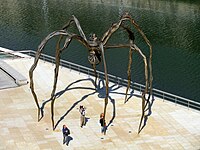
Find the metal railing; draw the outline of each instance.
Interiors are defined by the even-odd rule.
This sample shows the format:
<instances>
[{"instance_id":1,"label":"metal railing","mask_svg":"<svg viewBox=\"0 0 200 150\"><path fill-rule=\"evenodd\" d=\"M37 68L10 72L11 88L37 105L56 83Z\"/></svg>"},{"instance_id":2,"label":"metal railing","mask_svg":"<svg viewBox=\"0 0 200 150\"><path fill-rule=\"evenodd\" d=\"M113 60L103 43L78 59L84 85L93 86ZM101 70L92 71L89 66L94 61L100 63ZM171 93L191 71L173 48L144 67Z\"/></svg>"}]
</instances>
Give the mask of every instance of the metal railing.
<instances>
[{"instance_id":1,"label":"metal railing","mask_svg":"<svg viewBox=\"0 0 200 150\"><path fill-rule=\"evenodd\" d=\"M153 88L153 96L156 97L162 98L164 102L166 100L174 103L177 104L186 106L188 109L191 108L198 110L200 110L200 102L198 102L181 97L164 91ZM94 74L93 69L86 67L70 62L61 59L60 63L60 67L61 66L74 70L78 71L79 73L83 73L89 75L94 76ZM109 81L123 86L127 86L128 80L112 75L108 74ZM141 84L135 82L131 82L131 84L130 88L139 92L142 93L143 89L144 91L145 86ZM40 59L44 61L50 62L53 64L55 64L55 57L50 56L45 54L41 54ZM36 52L31 50L28 50L24 51L17 51L19 52L30 56L33 57L35 56ZM102 79L104 79L104 73L100 71L97 71L98 77Z\"/></svg>"},{"instance_id":2,"label":"metal railing","mask_svg":"<svg viewBox=\"0 0 200 150\"><path fill-rule=\"evenodd\" d=\"M4 52L0 51L0 58L3 59L7 59L8 57L8 59L12 58L12 59L16 58L20 57L19 56L6 52Z\"/></svg>"}]
</instances>

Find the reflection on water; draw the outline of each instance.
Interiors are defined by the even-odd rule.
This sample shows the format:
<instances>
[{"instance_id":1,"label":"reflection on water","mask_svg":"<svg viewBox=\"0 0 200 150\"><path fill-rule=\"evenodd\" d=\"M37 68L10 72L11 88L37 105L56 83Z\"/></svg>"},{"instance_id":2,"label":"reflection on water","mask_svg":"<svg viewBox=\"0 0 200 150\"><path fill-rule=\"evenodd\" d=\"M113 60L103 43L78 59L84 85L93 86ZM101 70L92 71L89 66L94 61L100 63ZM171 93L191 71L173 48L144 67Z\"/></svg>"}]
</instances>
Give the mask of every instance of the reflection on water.
<instances>
[{"instance_id":1,"label":"reflection on water","mask_svg":"<svg viewBox=\"0 0 200 150\"><path fill-rule=\"evenodd\" d=\"M69 19L73 13L79 19L82 28L87 37L92 33L96 33L99 38L107 31L113 22L117 22L122 14L126 11L130 13L143 30L153 45L153 65L154 87L175 94L198 101L200 101L200 49L200 1L178 0L174 1L166 0L87 0L84 1L80 0L67 1L61 0L44 0L40 1L30 0L29 1L23 0L1 0L0 5L0 46L16 50L28 49L32 49L36 50L38 45L45 36L51 32L61 28ZM108 73L120 76L126 78L127 74L128 53L127 49L106 50L106 57L108 65ZM76 41L73 41L68 50L63 53L62 58L80 64L90 67L87 61L87 49ZM140 83L144 83L144 75L143 62L136 52L133 56L132 77L133 80ZM128 41L127 36L121 29L113 35L110 42L115 43L124 43ZM51 55L55 55L55 43L58 38L53 38L48 44L44 52ZM136 30L136 44L140 46L144 51L144 53L149 54L143 42ZM72 32L77 32L73 28ZM98 68L102 70L102 65Z\"/></svg>"},{"instance_id":2,"label":"reflection on water","mask_svg":"<svg viewBox=\"0 0 200 150\"><path fill-rule=\"evenodd\" d=\"M42 8L44 16L44 21L46 28L48 25L48 1L46 0L42 0L43 3Z\"/></svg>"}]
</instances>

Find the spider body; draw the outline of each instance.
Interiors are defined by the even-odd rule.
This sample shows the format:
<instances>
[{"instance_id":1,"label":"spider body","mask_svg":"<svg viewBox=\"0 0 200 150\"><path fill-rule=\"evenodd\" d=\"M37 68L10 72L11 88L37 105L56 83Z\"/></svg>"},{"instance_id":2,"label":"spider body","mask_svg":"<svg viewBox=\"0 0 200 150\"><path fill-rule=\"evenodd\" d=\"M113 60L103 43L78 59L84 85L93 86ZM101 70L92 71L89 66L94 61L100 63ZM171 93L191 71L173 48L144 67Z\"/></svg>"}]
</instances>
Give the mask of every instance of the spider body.
<instances>
[{"instance_id":1,"label":"spider body","mask_svg":"<svg viewBox=\"0 0 200 150\"><path fill-rule=\"evenodd\" d=\"M92 66L94 71L95 81L95 85L96 87L97 75L96 70L96 66L102 61L104 66L105 80L105 86L106 90L105 96L104 115L104 119L105 119L109 93L109 84L106 65L105 52L104 54L105 49L124 48L129 48L128 69L127 68L128 81L126 90L125 95L125 103L127 100L127 96L131 83L131 76L132 54L134 49L143 58L145 74L144 76L145 80L145 84L144 89L141 96L142 100L142 113L139 126L138 133L142 130L143 127L141 127L142 123L145 119L145 113L148 108L147 107L149 103L152 92L152 80L153 80L151 63L152 59L152 47L149 41L144 33L139 26L128 13L125 13L120 19L117 23L113 23L111 26L104 34L101 38L97 39L96 35L93 33L89 40L86 37L83 31L77 18L73 15L71 19L67 23L61 30L55 31L46 36L39 46L36 54L34 63L31 67L29 71L30 81L30 87L36 104L38 109L38 121L43 117L43 113L40 117L40 112L41 108L39 104L37 95L34 89L33 72L35 69L43 49L48 41L55 36L60 36L56 46L56 50L55 59L56 59L55 66L54 83L50 98L51 102L51 117L53 129L57 128L54 124L54 104L56 97L55 93L56 91L57 82L59 70L61 52L66 49L67 49L72 40L76 40L85 46L88 50L88 61ZM125 21L129 21L132 26L138 31L146 43L149 47L149 54L148 62L146 57L143 53L141 49L136 45L135 40L134 32L129 27L124 25ZM129 44L121 44L109 45L108 41L115 32L120 28L125 30L128 34ZM75 25L75 28L78 30L79 34L71 33L68 30L68 28L73 25ZM65 39L64 44L61 44L64 37ZM144 97L148 94L148 98ZM59 45L63 45L62 47Z\"/></svg>"},{"instance_id":2,"label":"spider body","mask_svg":"<svg viewBox=\"0 0 200 150\"><path fill-rule=\"evenodd\" d=\"M91 65L98 65L101 61L101 51L99 47L99 41L96 41L98 40L94 38L92 39L89 41L88 40L89 48L88 60Z\"/></svg>"},{"instance_id":3,"label":"spider body","mask_svg":"<svg viewBox=\"0 0 200 150\"><path fill-rule=\"evenodd\" d=\"M98 65L101 61L101 52L97 49L95 50L90 51L88 57L88 61L89 61L91 65Z\"/></svg>"}]
</instances>

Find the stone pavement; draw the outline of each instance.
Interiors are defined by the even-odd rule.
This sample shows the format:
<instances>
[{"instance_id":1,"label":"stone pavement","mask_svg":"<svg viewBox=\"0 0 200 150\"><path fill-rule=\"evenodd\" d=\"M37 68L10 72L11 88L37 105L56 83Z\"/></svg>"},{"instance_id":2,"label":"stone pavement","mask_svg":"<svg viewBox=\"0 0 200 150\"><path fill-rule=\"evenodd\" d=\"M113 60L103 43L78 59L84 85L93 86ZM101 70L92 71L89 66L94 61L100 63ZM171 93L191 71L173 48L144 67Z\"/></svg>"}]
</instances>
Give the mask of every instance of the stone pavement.
<instances>
[{"instance_id":1,"label":"stone pavement","mask_svg":"<svg viewBox=\"0 0 200 150\"><path fill-rule=\"evenodd\" d=\"M61 67L60 69L57 92L57 98L55 102L55 121L58 125L55 131L52 130L50 111L50 104L49 100L53 84L54 70L54 66L46 62L40 61L34 73L35 89L38 95L40 106L44 106L44 116L40 122L37 122L37 111L35 102L29 88L29 84L13 88L4 89L0 90L0 149L5 150L38 150L42 149L57 150L63 149L84 150L101 150L105 149L114 150L147 150L164 149L168 150L172 149L176 150L179 149L196 150L200 149L200 112L168 102L164 102L160 99L155 97L147 123L142 131L138 136L137 132L141 115L141 100L135 92L128 102L124 104L124 93L126 88L110 83L109 103L107 109L107 113L106 120L109 125L106 136L100 133L99 115L103 112L105 90L101 81L99 89L96 93L92 84L93 78L81 73ZM33 58L22 58L11 60L7 59L6 62L29 80L28 72L33 62ZM69 146L63 145L61 129L63 124L67 125L71 131L70 135L71 139ZM77 108L81 105L85 105L86 109L87 125L80 129L80 116Z\"/></svg>"}]
</instances>

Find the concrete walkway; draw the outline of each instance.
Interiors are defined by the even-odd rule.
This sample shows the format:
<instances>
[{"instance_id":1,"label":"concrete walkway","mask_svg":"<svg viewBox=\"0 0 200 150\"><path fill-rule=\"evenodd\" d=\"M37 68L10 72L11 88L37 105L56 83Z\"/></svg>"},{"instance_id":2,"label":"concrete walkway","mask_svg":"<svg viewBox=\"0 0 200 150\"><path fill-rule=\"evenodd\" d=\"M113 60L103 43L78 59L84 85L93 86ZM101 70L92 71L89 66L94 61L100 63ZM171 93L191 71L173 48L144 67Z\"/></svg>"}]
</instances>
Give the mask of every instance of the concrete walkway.
<instances>
[{"instance_id":1,"label":"concrete walkway","mask_svg":"<svg viewBox=\"0 0 200 150\"><path fill-rule=\"evenodd\" d=\"M105 90L99 81L99 92L95 92L92 82L93 78L87 76L66 68L60 68L59 78L57 92L57 98L55 104L55 121L58 125L55 131L52 131L50 108L51 103L49 101L53 83L54 66L49 63L41 61L34 72L35 88L39 98L40 105L44 107L44 116L40 122L37 122L37 111L35 102L29 88L29 84L13 88L0 90L0 149L5 150L34 150L47 149L58 150L63 149L84 150L104 150L102 149L117 150L155 150L164 149L168 150L172 149L176 150L179 149L196 150L200 149L200 112L180 106L176 106L172 103L164 102L159 98L155 98L147 124L138 136L137 132L141 115L141 99L136 95L131 97L128 102L124 105L124 93L126 88L110 83L110 94L106 120L109 125L106 136L100 133L99 115L103 112ZM29 80L28 71L33 63L33 59L27 58L11 60L7 59L6 62ZM70 135L71 139L69 146L63 145L61 129L63 124L67 125L71 131ZM77 108L83 104L86 108L87 125L80 129L80 116Z\"/></svg>"}]
</instances>

